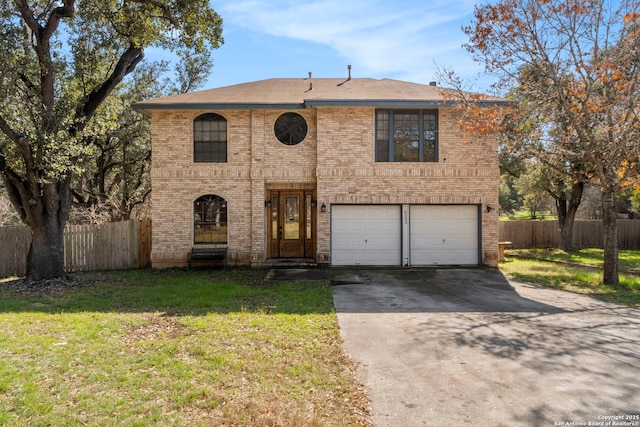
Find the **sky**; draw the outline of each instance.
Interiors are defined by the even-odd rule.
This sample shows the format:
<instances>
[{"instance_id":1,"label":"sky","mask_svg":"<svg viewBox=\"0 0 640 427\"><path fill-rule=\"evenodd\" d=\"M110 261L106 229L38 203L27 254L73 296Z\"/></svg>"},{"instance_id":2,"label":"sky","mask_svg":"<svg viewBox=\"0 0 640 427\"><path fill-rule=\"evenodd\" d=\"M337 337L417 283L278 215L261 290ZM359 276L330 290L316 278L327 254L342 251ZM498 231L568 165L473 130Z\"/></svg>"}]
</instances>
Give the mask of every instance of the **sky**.
<instances>
[{"instance_id":1,"label":"sky","mask_svg":"<svg viewBox=\"0 0 640 427\"><path fill-rule=\"evenodd\" d=\"M222 16L224 44L213 52L214 66L205 88L213 88L271 78L307 77L309 72L316 78L338 78L347 76L347 64L352 66L351 77L376 78L388 78L424 84L437 80L435 66L452 68L468 82L475 82L474 88L486 88L493 80L483 72L483 66L473 61L470 54L461 46L468 40L460 27L471 24L473 18L474 0L266 0L212 0L211 5Z\"/></svg>"}]
</instances>

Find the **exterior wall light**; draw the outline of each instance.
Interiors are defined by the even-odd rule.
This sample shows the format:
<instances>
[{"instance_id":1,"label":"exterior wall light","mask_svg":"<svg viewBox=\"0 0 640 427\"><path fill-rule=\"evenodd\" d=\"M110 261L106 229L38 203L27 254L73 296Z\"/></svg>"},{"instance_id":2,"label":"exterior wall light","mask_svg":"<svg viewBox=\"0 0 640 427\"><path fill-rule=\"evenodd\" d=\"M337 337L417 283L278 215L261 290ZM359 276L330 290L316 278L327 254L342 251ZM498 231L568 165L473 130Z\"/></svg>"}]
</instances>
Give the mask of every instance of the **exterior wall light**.
<instances>
[{"instance_id":1,"label":"exterior wall light","mask_svg":"<svg viewBox=\"0 0 640 427\"><path fill-rule=\"evenodd\" d=\"M325 203L322 203L321 208L321 212L327 212L327 207Z\"/></svg>"}]
</instances>

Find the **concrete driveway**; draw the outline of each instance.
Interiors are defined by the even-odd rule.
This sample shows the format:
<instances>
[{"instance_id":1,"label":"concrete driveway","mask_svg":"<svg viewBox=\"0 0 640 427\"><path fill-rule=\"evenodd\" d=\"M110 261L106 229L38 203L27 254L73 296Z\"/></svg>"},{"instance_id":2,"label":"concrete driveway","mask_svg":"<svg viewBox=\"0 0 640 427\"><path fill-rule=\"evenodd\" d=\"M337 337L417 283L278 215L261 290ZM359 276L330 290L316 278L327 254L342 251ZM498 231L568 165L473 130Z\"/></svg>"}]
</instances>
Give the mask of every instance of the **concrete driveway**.
<instances>
[{"instance_id":1,"label":"concrete driveway","mask_svg":"<svg viewBox=\"0 0 640 427\"><path fill-rule=\"evenodd\" d=\"M373 420L377 426L491 426L640 425L640 311L601 302L585 297L507 279L496 269L463 269L330 270L336 309L346 350L360 365L359 374L371 397Z\"/></svg>"},{"instance_id":2,"label":"concrete driveway","mask_svg":"<svg viewBox=\"0 0 640 427\"><path fill-rule=\"evenodd\" d=\"M359 375L372 400L371 411L375 426L567 426L571 425L640 426L640 311L505 278L498 270L481 268L455 269L320 269L325 279L331 280L335 304L346 351L359 363ZM299 270L300 278L305 278L304 270Z\"/></svg>"}]
</instances>

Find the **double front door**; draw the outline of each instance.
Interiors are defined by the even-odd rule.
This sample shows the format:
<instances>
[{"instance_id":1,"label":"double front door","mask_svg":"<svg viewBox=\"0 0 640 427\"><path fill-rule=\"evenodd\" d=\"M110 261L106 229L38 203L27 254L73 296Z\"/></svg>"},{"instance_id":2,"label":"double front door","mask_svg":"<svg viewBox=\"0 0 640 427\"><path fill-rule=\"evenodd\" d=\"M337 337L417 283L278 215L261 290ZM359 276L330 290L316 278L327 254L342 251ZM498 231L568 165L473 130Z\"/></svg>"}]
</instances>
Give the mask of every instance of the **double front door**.
<instances>
[{"instance_id":1,"label":"double front door","mask_svg":"<svg viewBox=\"0 0 640 427\"><path fill-rule=\"evenodd\" d=\"M269 202L267 211L268 219L268 240L269 258L314 258L315 240L316 204L314 198L314 192L310 190L270 190L268 197Z\"/></svg>"}]
</instances>

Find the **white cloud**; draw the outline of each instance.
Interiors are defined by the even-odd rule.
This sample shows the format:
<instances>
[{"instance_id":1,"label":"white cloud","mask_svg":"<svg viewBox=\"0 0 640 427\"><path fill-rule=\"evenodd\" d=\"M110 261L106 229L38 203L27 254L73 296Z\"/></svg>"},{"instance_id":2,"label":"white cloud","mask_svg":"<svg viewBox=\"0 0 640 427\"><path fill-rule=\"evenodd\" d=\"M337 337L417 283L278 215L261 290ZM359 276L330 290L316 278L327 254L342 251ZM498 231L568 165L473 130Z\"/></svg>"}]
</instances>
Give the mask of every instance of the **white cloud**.
<instances>
[{"instance_id":1,"label":"white cloud","mask_svg":"<svg viewBox=\"0 0 640 427\"><path fill-rule=\"evenodd\" d=\"M285 2L273 0L226 0L216 5L224 19L244 28L271 35L306 41L329 46L350 63L358 64L369 75L394 75L424 80L425 70L433 71L433 62L454 67L462 63L471 64L471 60L461 47L466 39L460 28L462 24L470 20L474 2L470 0L431 1L417 0L399 0L395 2L372 0L319 0L308 2L295 1Z\"/></svg>"}]
</instances>

